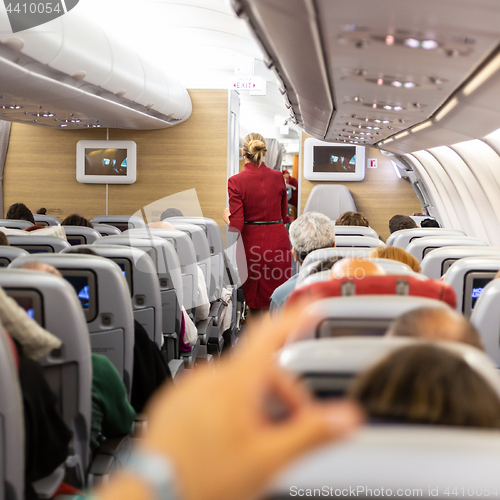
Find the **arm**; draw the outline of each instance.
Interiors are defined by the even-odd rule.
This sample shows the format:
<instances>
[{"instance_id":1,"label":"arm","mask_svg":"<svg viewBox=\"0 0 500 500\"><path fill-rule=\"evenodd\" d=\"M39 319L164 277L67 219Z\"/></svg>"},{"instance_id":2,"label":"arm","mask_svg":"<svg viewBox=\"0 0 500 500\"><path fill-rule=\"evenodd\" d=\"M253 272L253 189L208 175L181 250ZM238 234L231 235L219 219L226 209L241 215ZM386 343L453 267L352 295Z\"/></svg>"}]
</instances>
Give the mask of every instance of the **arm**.
<instances>
[{"instance_id":1,"label":"arm","mask_svg":"<svg viewBox=\"0 0 500 500\"><path fill-rule=\"evenodd\" d=\"M229 203L229 207L230 217L229 215L230 227L236 230L241 233L243 229L244 225L244 210L243 201L240 193L237 188L233 179L229 177L228 183Z\"/></svg>"}]
</instances>

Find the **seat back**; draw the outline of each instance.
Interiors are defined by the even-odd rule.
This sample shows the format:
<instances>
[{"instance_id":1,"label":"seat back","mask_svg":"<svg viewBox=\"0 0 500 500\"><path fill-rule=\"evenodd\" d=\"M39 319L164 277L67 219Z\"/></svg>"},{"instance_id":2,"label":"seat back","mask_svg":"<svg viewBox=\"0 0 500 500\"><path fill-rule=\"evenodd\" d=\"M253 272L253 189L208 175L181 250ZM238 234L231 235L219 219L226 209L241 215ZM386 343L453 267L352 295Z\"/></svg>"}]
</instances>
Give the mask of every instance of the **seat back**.
<instances>
[{"instance_id":1,"label":"seat back","mask_svg":"<svg viewBox=\"0 0 500 500\"><path fill-rule=\"evenodd\" d=\"M72 286L65 280L48 273L9 268L0 272L0 285L8 295L15 299L38 323L62 341L62 348L50 353L40 360L48 383L58 398L60 412L66 424L73 432L70 453L79 458L78 469L83 479L90 463L91 388L92 380L91 358L88 327L82 309ZM21 258L30 259L30 256Z\"/></svg>"},{"instance_id":2,"label":"seat back","mask_svg":"<svg viewBox=\"0 0 500 500\"><path fill-rule=\"evenodd\" d=\"M107 245L114 245L130 247L140 249L148 253L152 259L156 269L157 278L159 283L162 306L162 331L164 335L177 334L181 332L181 311L180 306L183 302L182 280L180 263L176 252L172 244L164 239L159 237L143 238L137 238L123 234L119 236L103 237L95 242L94 246Z\"/></svg>"},{"instance_id":3,"label":"seat back","mask_svg":"<svg viewBox=\"0 0 500 500\"><path fill-rule=\"evenodd\" d=\"M457 303L454 289L448 284L423 277L416 273L411 275L366 276L359 278L346 278L317 282L307 286L297 287L288 299L285 307L291 307L296 303L302 300L319 300L334 297L343 297L355 295L378 295L401 296L414 296L440 300L455 308Z\"/></svg>"},{"instance_id":4,"label":"seat back","mask_svg":"<svg viewBox=\"0 0 500 500\"><path fill-rule=\"evenodd\" d=\"M108 224L93 224L93 229L97 231L101 236L120 235L121 231L116 227Z\"/></svg>"},{"instance_id":5,"label":"seat back","mask_svg":"<svg viewBox=\"0 0 500 500\"><path fill-rule=\"evenodd\" d=\"M497 472L500 466L500 431L496 430L438 426L394 425L368 426L358 431L345 442L329 444L297 460L286 468L270 485L266 498L270 500L282 500L298 496L297 492L320 491L327 485L326 492L339 497L355 496L365 500L378 496L385 498L405 495L409 498L433 498L444 500L454 491L453 498L463 500L480 497L475 492L498 492Z\"/></svg>"},{"instance_id":6,"label":"seat back","mask_svg":"<svg viewBox=\"0 0 500 500\"><path fill-rule=\"evenodd\" d=\"M8 246L0 246L0 268L6 267L16 258L20 256L26 255L30 254L27 251L21 248Z\"/></svg>"},{"instance_id":7,"label":"seat back","mask_svg":"<svg viewBox=\"0 0 500 500\"><path fill-rule=\"evenodd\" d=\"M406 251L415 257L420 263L428 253L437 248L441 248L447 246L466 246L487 247L489 245L483 241L475 238L466 237L448 236L437 237L431 236L423 237L414 240L406 247Z\"/></svg>"},{"instance_id":8,"label":"seat back","mask_svg":"<svg viewBox=\"0 0 500 500\"><path fill-rule=\"evenodd\" d=\"M60 225L61 223L60 219L54 216L35 214L34 215L34 219L37 225L44 226L51 226Z\"/></svg>"},{"instance_id":9,"label":"seat back","mask_svg":"<svg viewBox=\"0 0 500 500\"><path fill-rule=\"evenodd\" d=\"M187 234L180 230L162 229L154 229L148 228L146 229L134 229L126 231L123 236L149 239L156 236L164 239L172 244L177 254L180 264L182 278L183 294L183 304L186 310L190 314L194 314L196 308L198 297L198 279L197 274L198 272L195 247L191 239Z\"/></svg>"},{"instance_id":10,"label":"seat back","mask_svg":"<svg viewBox=\"0 0 500 500\"><path fill-rule=\"evenodd\" d=\"M389 236L385 243L389 246L395 246L405 248L414 240L418 238L430 236L465 236L464 232L460 230L441 228L413 228L411 229L405 229L396 231Z\"/></svg>"},{"instance_id":11,"label":"seat back","mask_svg":"<svg viewBox=\"0 0 500 500\"><path fill-rule=\"evenodd\" d=\"M308 330L299 337L293 332L289 336L289 341L295 341L310 338L341 337L348 336L383 336L394 319L411 310L422 307L435 307L449 309L447 305L439 300L418 296L378 295L358 295L354 296L335 297L319 300L309 306L310 321L308 326Z\"/></svg>"},{"instance_id":12,"label":"seat back","mask_svg":"<svg viewBox=\"0 0 500 500\"><path fill-rule=\"evenodd\" d=\"M335 236L366 236L378 239L378 235L377 235L376 231L369 227L358 226L335 225Z\"/></svg>"},{"instance_id":13,"label":"seat back","mask_svg":"<svg viewBox=\"0 0 500 500\"><path fill-rule=\"evenodd\" d=\"M433 279L440 279L448 270L454 262L467 257L500 257L500 247L487 247L465 246L448 246L432 250L426 255L421 262L422 274Z\"/></svg>"},{"instance_id":14,"label":"seat back","mask_svg":"<svg viewBox=\"0 0 500 500\"><path fill-rule=\"evenodd\" d=\"M315 250L308 254L304 260L303 267L315 262L331 260L335 262L343 258L359 257L362 258L368 258L373 248L351 248L347 247L341 248L333 247L331 248L327 248Z\"/></svg>"},{"instance_id":15,"label":"seat back","mask_svg":"<svg viewBox=\"0 0 500 500\"><path fill-rule=\"evenodd\" d=\"M63 226L67 239L68 243L73 246L75 245L90 244L94 243L97 239L101 237L100 233L97 231L95 229L83 226Z\"/></svg>"},{"instance_id":16,"label":"seat back","mask_svg":"<svg viewBox=\"0 0 500 500\"><path fill-rule=\"evenodd\" d=\"M24 445L25 439L23 421L24 417L23 412L22 397L12 351L2 327L2 334L0 334L0 455L0 500L24 500L24 472L25 468Z\"/></svg>"},{"instance_id":17,"label":"seat back","mask_svg":"<svg viewBox=\"0 0 500 500\"><path fill-rule=\"evenodd\" d=\"M30 222L25 220L7 219L0 219L0 227L4 227L12 229L18 229L22 230L29 227L33 226L34 225Z\"/></svg>"},{"instance_id":18,"label":"seat back","mask_svg":"<svg viewBox=\"0 0 500 500\"><path fill-rule=\"evenodd\" d=\"M211 269L211 257L208 239L204 230L197 225L176 221L175 220L168 222L171 224L177 229L187 234L191 239L193 243L195 251L197 263L203 274L207 288L208 296L215 295L215 281L212 280Z\"/></svg>"},{"instance_id":19,"label":"seat back","mask_svg":"<svg viewBox=\"0 0 500 500\"><path fill-rule=\"evenodd\" d=\"M7 238L11 246L21 248L31 254L50 253L57 253L71 246L68 242L60 238L53 236L41 236L28 233L25 235L7 235Z\"/></svg>"},{"instance_id":20,"label":"seat back","mask_svg":"<svg viewBox=\"0 0 500 500\"><path fill-rule=\"evenodd\" d=\"M337 248L349 247L360 248L375 248L379 246L385 246L385 243L377 238L373 238L368 236L335 236L335 244Z\"/></svg>"},{"instance_id":21,"label":"seat back","mask_svg":"<svg viewBox=\"0 0 500 500\"><path fill-rule=\"evenodd\" d=\"M485 351L494 361L499 368L500 366L500 280L492 280L483 290L474 308L471 318L472 324L476 327L480 334L482 339Z\"/></svg>"},{"instance_id":22,"label":"seat back","mask_svg":"<svg viewBox=\"0 0 500 500\"><path fill-rule=\"evenodd\" d=\"M318 212L327 215L330 219L334 221L343 213L347 211L351 211L356 212L356 206L349 190L346 186L335 184L336 185L328 184L319 184L314 186L307 200L305 207L304 212Z\"/></svg>"},{"instance_id":23,"label":"seat back","mask_svg":"<svg viewBox=\"0 0 500 500\"><path fill-rule=\"evenodd\" d=\"M35 256L20 257L10 264L10 268L19 268L28 262L39 261L54 266L73 287L76 292L83 310L90 336L90 343L93 352L104 355L109 358L120 374L130 397L132 383L133 363L134 333L133 311L127 282L119 266L110 260L98 256L75 254L42 254Z\"/></svg>"},{"instance_id":24,"label":"seat back","mask_svg":"<svg viewBox=\"0 0 500 500\"><path fill-rule=\"evenodd\" d=\"M209 248L211 260L211 269L212 277L210 281L210 289L209 300L212 302L219 298L224 286L224 259L225 251L220 228L214 220L201 217L173 217L164 220L174 225L176 221L185 223L194 224L203 229L208 239ZM215 289L211 288L214 283Z\"/></svg>"},{"instance_id":25,"label":"seat back","mask_svg":"<svg viewBox=\"0 0 500 500\"><path fill-rule=\"evenodd\" d=\"M118 215L102 215L93 218L90 222L94 225L95 224L102 224L111 225L117 227L121 232L125 231L129 229L138 228L145 228L146 226L145 222L141 218L136 216Z\"/></svg>"},{"instance_id":26,"label":"seat back","mask_svg":"<svg viewBox=\"0 0 500 500\"><path fill-rule=\"evenodd\" d=\"M160 288L155 266L150 256L143 250L131 247L115 245L80 245L75 248L87 248L92 250L100 256L108 258L118 264L127 281L131 294L134 317L146 330L150 339L161 349L162 343L162 309Z\"/></svg>"}]
</instances>

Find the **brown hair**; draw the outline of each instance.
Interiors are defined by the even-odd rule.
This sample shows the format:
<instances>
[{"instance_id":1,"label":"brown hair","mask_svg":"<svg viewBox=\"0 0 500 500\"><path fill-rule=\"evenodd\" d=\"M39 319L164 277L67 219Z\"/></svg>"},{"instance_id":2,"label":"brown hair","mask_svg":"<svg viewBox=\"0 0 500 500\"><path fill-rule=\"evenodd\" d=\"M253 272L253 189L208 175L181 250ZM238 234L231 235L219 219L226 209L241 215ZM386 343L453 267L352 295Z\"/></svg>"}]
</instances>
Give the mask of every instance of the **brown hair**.
<instances>
[{"instance_id":1,"label":"brown hair","mask_svg":"<svg viewBox=\"0 0 500 500\"><path fill-rule=\"evenodd\" d=\"M6 219L25 220L35 224L34 217L32 213L25 204L21 203L15 203L10 206L6 214Z\"/></svg>"},{"instance_id":2,"label":"brown hair","mask_svg":"<svg viewBox=\"0 0 500 500\"><path fill-rule=\"evenodd\" d=\"M10 246L10 244L5 233L1 231L0 232L0 246Z\"/></svg>"},{"instance_id":3,"label":"brown hair","mask_svg":"<svg viewBox=\"0 0 500 500\"><path fill-rule=\"evenodd\" d=\"M399 214L392 217L389 222L389 227L391 234L396 231L404 229L410 229L419 227L411 217L404 215Z\"/></svg>"},{"instance_id":4,"label":"brown hair","mask_svg":"<svg viewBox=\"0 0 500 500\"><path fill-rule=\"evenodd\" d=\"M88 227L92 228L93 227L91 223L85 218L77 214L71 214L64 219L61 224L63 226L81 226Z\"/></svg>"},{"instance_id":5,"label":"brown hair","mask_svg":"<svg viewBox=\"0 0 500 500\"><path fill-rule=\"evenodd\" d=\"M417 345L399 349L367 371L357 377L349 390L350 397L360 402L370 417L399 422L492 428L500 428L500 399L486 380L469 366L463 359L441 347L430 345Z\"/></svg>"},{"instance_id":6,"label":"brown hair","mask_svg":"<svg viewBox=\"0 0 500 500\"><path fill-rule=\"evenodd\" d=\"M244 140L243 149L245 158L252 163L256 164L259 166L263 163L265 155L267 151L265 140L262 135L255 133L251 133L246 136Z\"/></svg>"},{"instance_id":7,"label":"brown hair","mask_svg":"<svg viewBox=\"0 0 500 500\"><path fill-rule=\"evenodd\" d=\"M369 227L369 223L366 217L362 213L358 212L347 211L340 215L335 221L335 225L348 226L360 226Z\"/></svg>"},{"instance_id":8,"label":"brown hair","mask_svg":"<svg viewBox=\"0 0 500 500\"><path fill-rule=\"evenodd\" d=\"M379 246L372 250L370 254L370 258L381 258L393 260L401 262L408 265L413 271L419 273L421 272L421 268L420 264L416 258L407 252L403 249L398 247L388 246Z\"/></svg>"}]
</instances>

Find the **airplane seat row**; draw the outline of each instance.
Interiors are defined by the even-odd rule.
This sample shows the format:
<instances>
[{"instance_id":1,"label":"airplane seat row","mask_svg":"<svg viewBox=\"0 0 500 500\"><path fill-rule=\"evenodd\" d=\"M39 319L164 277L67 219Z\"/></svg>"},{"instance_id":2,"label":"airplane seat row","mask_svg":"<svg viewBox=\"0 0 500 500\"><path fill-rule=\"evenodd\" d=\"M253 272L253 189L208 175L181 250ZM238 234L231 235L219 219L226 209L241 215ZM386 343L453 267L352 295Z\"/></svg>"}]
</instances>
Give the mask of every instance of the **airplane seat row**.
<instances>
[{"instance_id":1,"label":"airplane seat row","mask_svg":"<svg viewBox=\"0 0 500 500\"><path fill-rule=\"evenodd\" d=\"M357 236L335 235L335 244L337 248L351 247L356 248L368 248L372 249L381 246L386 246L384 242L377 237L363 236Z\"/></svg>"},{"instance_id":2,"label":"airplane seat row","mask_svg":"<svg viewBox=\"0 0 500 500\"><path fill-rule=\"evenodd\" d=\"M122 232L130 229L141 228L145 228L146 225L142 218L135 216L107 215L95 216L90 222L93 226L97 224L102 224L114 226Z\"/></svg>"},{"instance_id":3,"label":"airplane seat row","mask_svg":"<svg viewBox=\"0 0 500 500\"><path fill-rule=\"evenodd\" d=\"M34 219L37 225L44 226L56 226L61 224L61 223L60 219L54 216L44 215L38 214L34 214Z\"/></svg>"},{"instance_id":4,"label":"airplane seat row","mask_svg":"<svg viewBox=\"0 0 500 500\"><path fill-rule=\"evenodd\" d=\"M461 237L466 236L462 230L439 228L413 228L411 229L404 229L393 232L386 241L386 245L391 246L397 246L405 249L412 241L418 238L430 236L454 236Z\"/></svg>"},{"instance_id":5,"label":"airplane seat row","mask_svg":"<svg viewBox=\"0 0 500 500\"><path fill-rule=\"evenodd\" d=\"M335 236L364 236L377 239L379 238L375 230L370 227L360 226L335 225Z\"/></svg>"},{"instance_id":6,"label":"airplane seat row","mask_svg":"<svg viewBox=\"0 0 500 500\"><path fill-rule=\"evenodd\" d=\"M317 212L325 214L334 222L342 213L349 211L356 212L356 206L349 190L345 185L331 184L319 184L314 186L308 197L303 213L310 212Z\"/></svg>"},{"instance_id":7,"label":"airplane seat row","mask_svg":"<svg viewBox=\"0 0 500 500\"><path fill-rule=\"evenodd\" d=\"M464 237L453 236L428 236L415 239L406 247L406 251L413 256L421 263L425 256L433 250L438 248L442 248L448 246L460 246L483 247L487 247L490 245L479 239L462 236Z\"/></svg>"}]
</instances>

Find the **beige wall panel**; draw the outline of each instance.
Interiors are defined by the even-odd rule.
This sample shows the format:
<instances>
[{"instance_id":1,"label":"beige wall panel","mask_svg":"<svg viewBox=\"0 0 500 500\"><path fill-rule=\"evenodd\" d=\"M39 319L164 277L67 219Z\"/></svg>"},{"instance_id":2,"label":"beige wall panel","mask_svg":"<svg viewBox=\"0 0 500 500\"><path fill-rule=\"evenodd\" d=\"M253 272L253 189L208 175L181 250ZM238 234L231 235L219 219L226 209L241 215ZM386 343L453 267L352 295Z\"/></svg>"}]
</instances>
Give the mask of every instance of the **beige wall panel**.
<instances>
[{"instance_id":1,"label":"beige wall panel","mask_svg":"<svg viewBox=\"0 0 500 500\"><path fill-rule=\"evenodd\" d=\"M357 182L339 182L333 184L341 184L347 186L352 195L358 211L363 213L369 221L372 228L385 240L389 235L388 221L394 214L405 214L409 215L420 212L421 205L408 181L397 177L390 159L382 155L377 148L366 147L365 158L377 158L377 169L366 169L364 181ZM302 168L301 175L301 206L303 211L308 197L313 187L322 182L309 181L304 178ZM303 133L302 146L309 136Z\"/></svg>"},{"instance_id":2,"label":"beige wall panel","mask_svg":"<svg viewBox=\"0 0 500 500\"><path fill-rule=\"evenodd\" d=\"M151 131L109 130L109 140L134 140L137 144L137 182L131 185L109 185L109 213L130 215L156 200L190 189L195 189L204 215L223 225L221 215L226 202L227 150L227 124L228 92L224 90L190 90L193 103L193 114L188 121L171 129ZM75 153L78 140L106 140L106 130L58 131L35 126L13 124L4 177L4 213L11 203L22 201L34 211L43 205L51 215L63 216L76 212L90 218L105 213L105 185L80 184L76 180Z\"/></svg>"}]
</instances>

